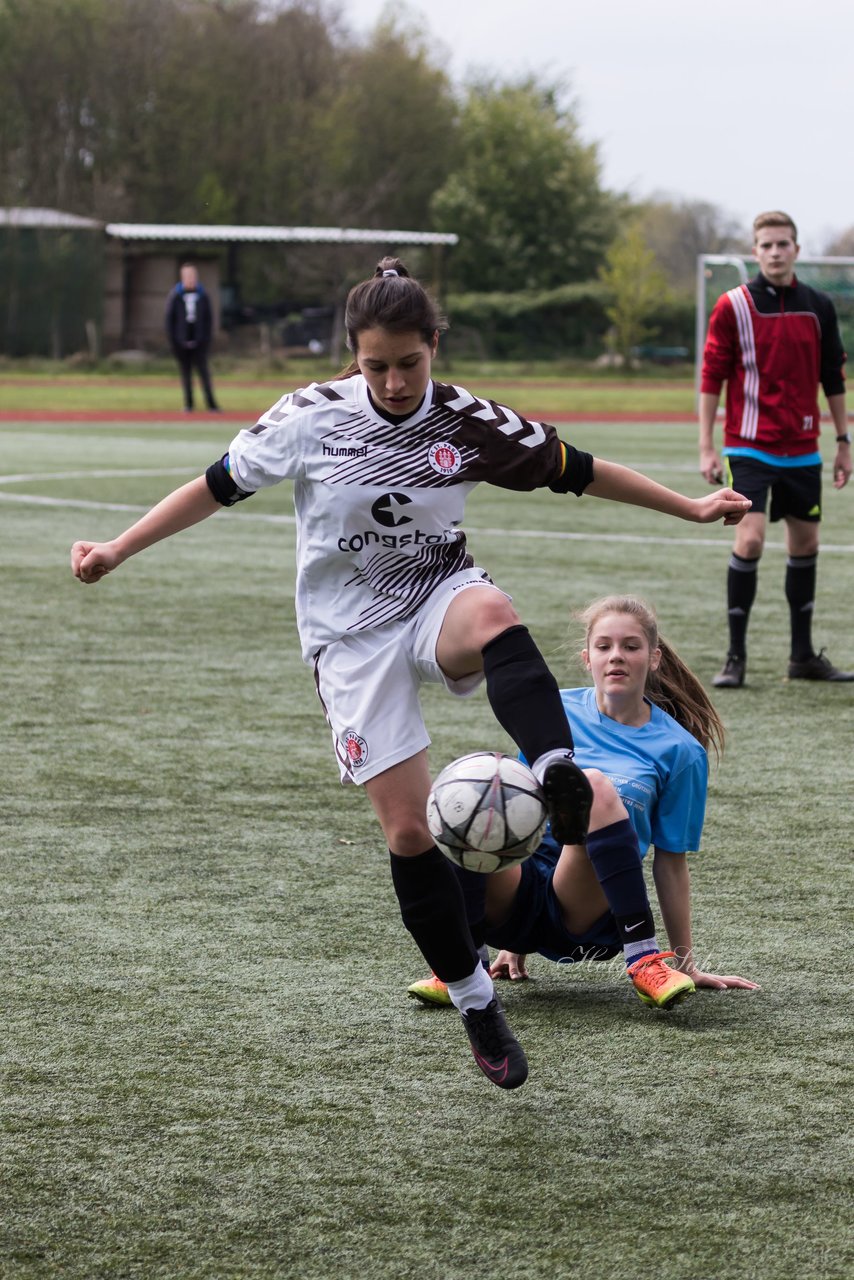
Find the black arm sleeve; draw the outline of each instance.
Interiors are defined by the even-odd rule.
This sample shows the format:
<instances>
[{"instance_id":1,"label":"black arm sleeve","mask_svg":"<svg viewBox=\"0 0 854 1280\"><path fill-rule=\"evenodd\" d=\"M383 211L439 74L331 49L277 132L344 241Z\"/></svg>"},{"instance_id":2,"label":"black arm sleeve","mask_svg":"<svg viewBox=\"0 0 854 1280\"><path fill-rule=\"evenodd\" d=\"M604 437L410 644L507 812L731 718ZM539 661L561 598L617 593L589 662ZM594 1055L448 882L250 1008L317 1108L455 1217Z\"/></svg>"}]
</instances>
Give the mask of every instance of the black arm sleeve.
<instances>
[{"instance_id":1,"label":"black arm sleeve","mask_svg":"<svg viewBox=\"0 0 854 1280\"><path fill-rule=\"evenodd\" d=\"M593 467L593 455L560 441L565 455L565 466L560 476L547 487L555 493L564 493L571 492L580 497L586 488L594 480Z\"/></svg>"},{"instance_id":2,"label":"black arm sleeve","mask_svg":"<svg viewBox=\"0 0 854 1280\"><path fill-rule=\"evenodd\" d=\"M225 507L231 506L253 495L238 488L226 465L228 455L226 454L207 468L205 476L208 487L215 500Z\"/></svg>"},{"instance_id":3,"label":"black arm sleeve","mask_svg":"<svg viewBox=\"0 0 854 1280\"><path fill-rule=\"evenodd\" d=\"M846 353L843 347L835 308L831 300L827 298L825 310L819 315L821 332L821 365L820 380L826 396L841 394L845 391L844 365L846 358Z\"/></svg>"}]
</instances>

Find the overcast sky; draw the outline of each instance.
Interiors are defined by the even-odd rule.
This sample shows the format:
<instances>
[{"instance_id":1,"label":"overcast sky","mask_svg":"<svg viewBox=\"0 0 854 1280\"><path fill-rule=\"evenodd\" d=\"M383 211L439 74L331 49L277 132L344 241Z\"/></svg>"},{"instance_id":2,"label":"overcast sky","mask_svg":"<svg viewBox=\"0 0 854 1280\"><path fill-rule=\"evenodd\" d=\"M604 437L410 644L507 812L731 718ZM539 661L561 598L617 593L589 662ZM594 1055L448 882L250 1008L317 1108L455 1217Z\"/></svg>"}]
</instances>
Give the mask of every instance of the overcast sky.
<instances>
[{"instance_id":1,"label":"overcast sky","mask_svg":"<svg viewBox=\"0 0 854 1280\"><path fill-rule=\"evenodd\" d=\"M714 0L517 0L409 0L405 7L449 53L451 74L458 82L477 69L509 77L524 73L569 78L585 141L598 143L605 186L639 198L656 192L710 201L749 226L756 211L784 208L797 221L803 254L821 253L832 234L854 225L854 160L850 141L854 123L854 0ZM367 33L383 12L386 0L337 0L345 21L356 33Z\"/></svg>"}]
</instances>

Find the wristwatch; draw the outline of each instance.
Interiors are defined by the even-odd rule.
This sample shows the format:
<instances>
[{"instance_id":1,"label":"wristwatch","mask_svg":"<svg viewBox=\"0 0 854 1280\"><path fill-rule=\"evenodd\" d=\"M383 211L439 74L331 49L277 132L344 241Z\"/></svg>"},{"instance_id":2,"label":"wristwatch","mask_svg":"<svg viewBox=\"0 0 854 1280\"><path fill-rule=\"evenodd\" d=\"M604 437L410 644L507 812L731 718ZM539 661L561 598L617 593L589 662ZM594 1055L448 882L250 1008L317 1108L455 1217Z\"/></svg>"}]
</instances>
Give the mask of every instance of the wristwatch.
<instances>
[{"instance_id":1,"label":"wristwatch","mask_svg":"<svg viewBox=\"0 0 854 1280\"><path fill-rule=\"evenodd\" d=\"M837 435L836 440L837 443L851 444L852 438L850 433L847 432L842 434Z\"/></svg>"}]
</instances>

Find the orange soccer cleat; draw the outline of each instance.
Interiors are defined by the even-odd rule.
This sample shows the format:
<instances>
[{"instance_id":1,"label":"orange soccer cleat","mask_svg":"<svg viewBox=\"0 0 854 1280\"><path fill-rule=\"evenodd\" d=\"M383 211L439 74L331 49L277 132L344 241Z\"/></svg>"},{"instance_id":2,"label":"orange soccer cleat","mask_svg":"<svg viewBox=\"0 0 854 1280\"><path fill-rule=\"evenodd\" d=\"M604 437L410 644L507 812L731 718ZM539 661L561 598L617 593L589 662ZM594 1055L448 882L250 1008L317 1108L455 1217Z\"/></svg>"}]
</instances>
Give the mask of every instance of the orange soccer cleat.
<instances>
[{"instance_id":1,"label":"orange soccer cleat","mask_svg":"<svg viewBox=\"0 0 854 1280\"><path fill-rule=\"evenodd\" d=\"M416 981L407 988L407 994L427 1005L448 1007L452 1004L447 985L433 973L429 978Z\"/></svg>"},{"instance_id":2,"label":"orange soccer cleat","mask_svg":"<svg viewBox=\"0 0 854 1280\"><path fill-rule=\"evenodd\" d=\"M629 966L627 972L641 1001L658 1008L667 1009L678 1003L696 990L694 982L685 974L668 966L665 960L676 955L672 950L645 955Z\"/></svg>"}]
</instances>

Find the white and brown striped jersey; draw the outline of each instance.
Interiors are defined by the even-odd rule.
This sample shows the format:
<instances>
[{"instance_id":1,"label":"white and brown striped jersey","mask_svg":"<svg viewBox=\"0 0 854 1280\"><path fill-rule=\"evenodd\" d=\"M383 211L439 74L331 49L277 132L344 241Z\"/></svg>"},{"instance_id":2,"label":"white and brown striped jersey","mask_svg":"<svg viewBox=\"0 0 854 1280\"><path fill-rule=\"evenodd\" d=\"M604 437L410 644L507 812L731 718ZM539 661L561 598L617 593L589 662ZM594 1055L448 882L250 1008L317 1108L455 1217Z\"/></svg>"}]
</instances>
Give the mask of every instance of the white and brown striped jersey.
<instances>
[{"instance_id":1,"label":"white and brown striped jersey","mask_svg":"<svg viewBox=\"0 0 854 1280\"><path fill-rule=\"evenodd\" d=\"M546 487L580 494L592 478L592 459L561 442L552 426L526 420L504 406L481 399L456 386L431 382L421 406L412 416L392 424L372 404L364 377L358 376L312 385L282 397L253 427L239 432L223 462L241 497L285 479L293 479L297 523L296 612L303 656L308 662L320 648L348 633L411 617L443 579L473 564L461 526L466 498L477 483L485 482L517 491Z\"/></svg>"}]
</instances>

